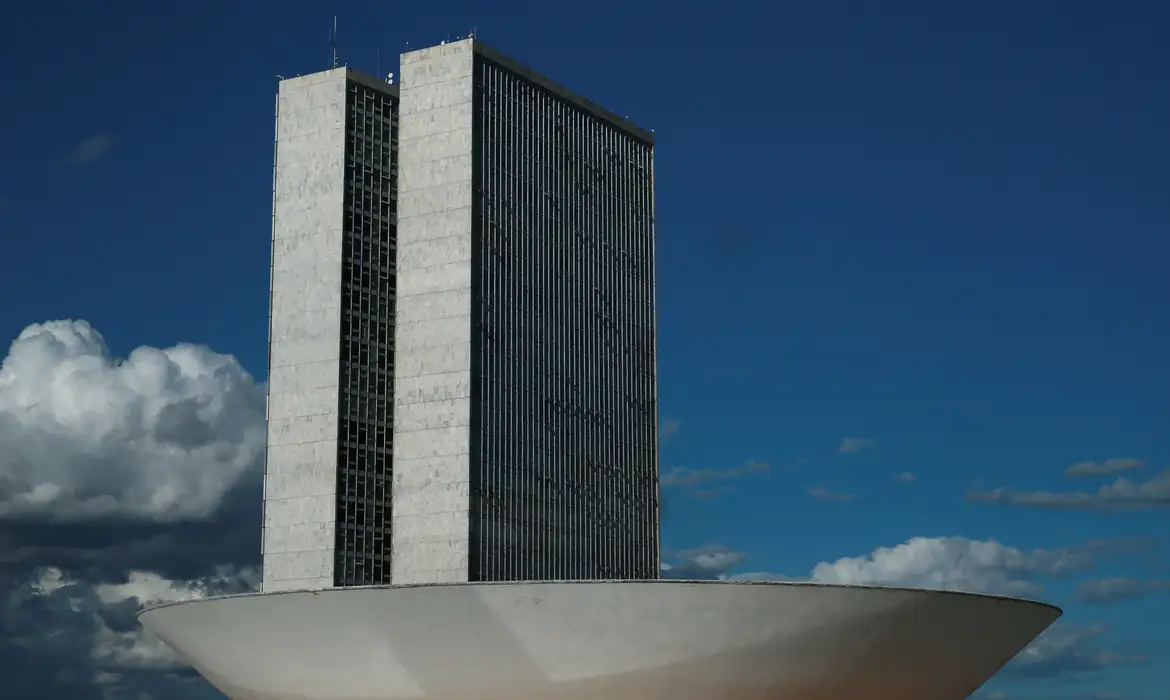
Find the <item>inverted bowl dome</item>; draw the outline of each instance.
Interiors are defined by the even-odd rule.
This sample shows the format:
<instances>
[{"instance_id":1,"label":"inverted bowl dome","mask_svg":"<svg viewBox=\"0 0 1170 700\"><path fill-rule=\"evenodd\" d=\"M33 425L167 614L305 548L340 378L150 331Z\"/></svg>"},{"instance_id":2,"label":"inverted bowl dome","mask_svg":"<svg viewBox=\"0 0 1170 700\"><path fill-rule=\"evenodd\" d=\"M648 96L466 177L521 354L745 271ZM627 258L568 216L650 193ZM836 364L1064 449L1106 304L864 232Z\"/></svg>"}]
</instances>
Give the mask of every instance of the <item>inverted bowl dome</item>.
<instances>
[{"instance_id":1,"label":"inverted bowl dome","mask_svg":"<svg viewBox=\"0 0 1170 700\"><path fill-rule=\"evenodd\" d=\"M782 583L660 581L456 584L335 589L232 596L159 606L139 613L141 621L232 700L392 700L422 698L449 700L645 700L655 698L675 700L962 700L1062 614L1055 606L1010 599L935 591Z\"/></svg>"}]
</instances>

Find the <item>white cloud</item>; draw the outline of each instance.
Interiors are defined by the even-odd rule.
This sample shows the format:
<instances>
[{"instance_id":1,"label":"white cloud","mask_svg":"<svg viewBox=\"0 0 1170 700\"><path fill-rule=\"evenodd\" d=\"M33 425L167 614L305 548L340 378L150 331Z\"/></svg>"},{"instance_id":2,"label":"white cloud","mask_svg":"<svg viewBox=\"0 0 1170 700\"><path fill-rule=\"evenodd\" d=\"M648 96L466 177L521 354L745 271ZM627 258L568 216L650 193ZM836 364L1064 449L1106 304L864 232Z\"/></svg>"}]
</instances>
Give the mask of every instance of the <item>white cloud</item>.
<instances>
[{"instance_id":1,"label":"white cloud","mask_svg":"<svg viewBox=\"0 0 1170 700\"><path fill-rule=\"evenodd\" d=\"M1036 677L1046 677L1064 673L1087 672L1115 666L1143 663L1148 660L1146 655L1134 652L1109 649L1102 646L1100 638L1107 630L1101 625L1088 625L1058 624L1048 629L1017 655L1008 669L1008 674Z\"/></svg>"},{"instance_id":2,"label":"white cloud","mask_svg":"<svg viewBox=\"0 0 1170 700\"><path fill-rule=\"evenodd\" d=\"M866 555L818 563L805 580L831 584L892 586L1033 597L1041 589L1038 579L1064 576L1090 570L1097 556L1125 543L1097 542L1078 548L1022 550L991 540L979 541L956 537L917 537L896 546L879 548ZM1102 626L1081 626L1058 623L1039 637L1011 663L1006 674L1027 677L1052 677L1144 662L1145 655L1132 651L1107 648L1101 641L1105 630ZM739 580L794 580L784 576L753 572L727 576Z\"/></svg>"},{"instance_id":3,"label":"white cloud","mask_svg":"<svg viewBox=\"0 0 1170 700\"><path fill-rule=\"evenodd\" d=\"M1039 576L1060 576L1089 569L1093 561L1092 551L1076 549L1036 550L1026 551L1004 545L994 540L979 541L958 537L917 537L896 546L879 548L867 555L816 564L811 574L812 580L825 583L882 585L1014 595L1034 595L1041 588L1033 580Z\"/></svg>"},{"instance_id":4,"label":"white cloud","mask_svg":"<svg viewBox=\"0 0 1170 700\"><path fill-rule=\"evenodd\" d=\"M94 617L97 628L93 635L91 654L93 661L100 667L108 667L122 669L141 669L160 670L181 668L187 665L170 648L159 639L143 629L115 630L106 625L99 617Z\"/></svg>"},{"instance_id":5,"label":"white cloud","mask_svg":"<svg viewBox=\"0 0 1170 700\"><path fill-rule=\"evenodd\" d=\"M198 346L180 345L165 349L139 348L123 358L112 356L99 333L82 321L60 321L30 326L16 340L0 366L0 602L0 668L21 670L11 691L29 698L47 687L53 696L109 700L146 697L209 698L217 694L133 619L142 605L252 589L256 583L256 569L212 566L217 562L252 562L258 549L260 496L259 479L264 441L264 390L232 358Z\"/></svg>"},{"instance_id":6,"label":"white cloud","mask_svg":"<svg viewBox=\"0 0 1170 700\"><path fill-rule=\"evenodd\" d=\"M743 562L746 557L745 552L735 551L718 544L663 554L662 574L664 578L693 580L700 579L711 579L723 577L729 571Z\"/></svg>"},{"instance_id":7,"label":"white cloud","mask_svg":"<svg viewBox=\"0 0 1170 700\"><path fill-rule=\"evenodd\" d=\"M218 594L254 590L259 582L258 570L248 567L239 569L224 566L207 576L186 580L170 580L151 572L131 572L126 582L117 584L105 583L94 584L73 578L54 567L46 567L35 572L23 592L14 597L24 600L42 598L55 602L56 615L41 622L76 635L79 627L88 635L88 653L102 684L115 683L122 673L131 670L161 670L181 668L186 666L165 644L130 619L121 619L116 626L110 620L128 616L144 606L176 601L199 599ZM51 636L42 636L35 643L51 642Z\"/></svg>"},{"instance_id":8,"label":"white cloud","mask_svg":"<svg viewBox=\"0 0 1170 700\"><path fill-rule=\"evenodd\" d=\"M919 479L916 475L908 471L904 471L894 476L894 480L904 483L910 483L915 482Z\"/></svg>"},{"instance_id":9,"label":"white cloud","mask_svg":"<svg viewBox=\"0 0 1170 700\"><path fill-rule=\"evenodd\" d=\"M1141 468L1145 466L1145 461L1134 458L1111 458L1102 462L1090 461L1078 462L1068 467L1065 472L1066 476L1089 477L1111 475Z\"/></svg>"},{"instance_id":10,"label":"white cloud","mask_svg":"<svg viewBox=\"0 0 1170 700\"><path fill-rule=\"evenodd\" d=\"M677 466L670 468L666 474L661 477L661 485L670 487L692 487L702 484L732 480L750 476L766 474L771 471L771 465L767 462L757 459L749 459L742 466L723 469L697 469Z\"/></svg>"},{"instance_id":11,"label":"white cloud","mask_svg":"<svg viewBox=\"0 0 1170 700\"><path fill-rule=\"evenodd\" d=\"M803 579L759 572L731 573L747 560L747 554L718 545L677 552L666 556L663 571L672 578L685 571L689 578L726 578L738 580L805 580L829 584L868 585L936 589L1007 595L1034 595L1041 590L1037 578L1065 576L1090 570L1098 553L1109 550L1109 543L1097 543L1079 548L1021 550L992 540L980 541L957 537L916 537L896 546L879 548L866 555L821 562Z\"/></svg>"},{"instance_id":12,"label":"white cloud","mask_svg":"<svg viewBox=\"0 0 1170 700\"><path fill-rule=\"evenodd\" d=\"M38 595L51 595L57 591L70 585L70 583L59 568L53 567L48 567L41 570L38 576L34 579L30 585L34 593Z\"/></svg>"},{"instance_id":13,"label":"white cloud","mask_svg":"<svg viewBox=\"0 0 1170 700\"><path fill-rule=\"evenodd\" d=\"M224 590L256 590L260 585L259 573L255 568L247 567L240 569L224 566L216 569L213 573L197 579L181 580L171 580L152 572L130 572L127 582L119 584L99 584L94 587L95 594L103 604L111 605L133 600L141 606L155 604L199 599L215 595Z\"/></svg>"},{"instance_id":14,"label":"white cloud","mask_svg":"<svg viewBox=\"0 0 1170 700\"><path fill-rule=\"evenodd\" d=\"M847 437L842 439L838 447L839 452L845 454L857 453L876 446L877 442L875 438L859 437Z\"/></svg>"},{"instance_id":15,"label":"white cloud","mask_svg":"<svg viewBox=\"0 0 1170 700\"><path fill-rule=\"evenodd\" d=\"M989 491L978 491L967 494L968 501L1053 509L1115 510L1170 507L1170 468L1144 481L1139 481L1124 477L1103 485L1095 491L1052 492L1048 491L1018 491L1008 488L999 488Z\"/></svg>"},{"instance_id":16,"label":"white cloud","mask_svg":"<svg viewBox=\"0 0 1170 700\"><path fill-rule=\"evenodd\" d=\"M1083 602L1091 604L1104 604L1133 599L1156 593L1170 591L1170 581L1164 580L1146 580L1127 577L1115 577L1105 579L1086 581L1078 585L1076 592L1077 599Z\"/></svg>"},{"instance_id":17,"label":"white cloud","mask_svg":"<svg viewBox=\"0 0 1170 700\"><path fill-rule=\"evenodd\" d=\"M184 344L165 349L139 347L123 360L111 356L101 335L84 321L56 321L30 326L20 334L0 368L0 518L28 517L63 520L117 517L164 521L204 518L214 511L226 493L261 462L264 444L264 391L234 359L199 346Z\"/></svg>"}]
</instances>

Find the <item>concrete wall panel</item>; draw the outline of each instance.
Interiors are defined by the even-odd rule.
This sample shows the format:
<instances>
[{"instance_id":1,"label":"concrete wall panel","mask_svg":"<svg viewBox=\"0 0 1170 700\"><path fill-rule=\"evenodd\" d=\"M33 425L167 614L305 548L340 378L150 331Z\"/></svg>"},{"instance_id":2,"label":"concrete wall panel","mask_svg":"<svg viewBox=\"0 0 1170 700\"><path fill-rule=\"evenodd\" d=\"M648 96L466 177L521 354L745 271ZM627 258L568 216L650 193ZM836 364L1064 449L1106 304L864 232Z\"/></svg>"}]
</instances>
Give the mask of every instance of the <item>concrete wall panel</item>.
<instances>
[{"instance_id":1,"label":"concrete wall panel","mask_svg":"<svg viewBox=\"0 0 1170 700\"><path fill-rule=\"evenodd\" d=\"M454 342L471 344L471 324L469 318L465 316L457 316L429 320L417 321L405 324L404 339L408 341L405 346L398 346L397 350L401 352L416 351L450 344Z\"/></svg>"},{"instance_id":2,"label":"concrete wall panel","mask_svg":"<svg viewBox=\"0 0 1170 700\"><path fill-rule=\"evenodd\" d=\"M396 380L395 393L395 403L401 405L407 405L437 401L467 398L471 396L469 373L461 370L447 373L434 374L423 376L403 377Z\"/></svg>"},{"instance_id":3,"label":"concrete wall panel","mask_svg":"<svg viewBox=\"0 0 1170 700\"><path fill-rule=\"evenodd\" d=\"M454 317L458 316L470 319L471 288L464 288L398 298L396 310L396 322L401 325L416 322ZM407 340L402 336L395 336L402 340Z\"/></svg>"},{"instance_id":4,"label":"concrete wall panel","mask_svg":"<svg viewBox=\"0 0 1170 700\"><path fill-rule=\"evenodd\" d=\"M399 243L399 253L405 263L413 269L420 269L458 262L469 262L472 256L471 245L466 234L458 234L441 238L418 240Z\"/></svg>"},{"instance_id":5,"label":"concrete wall panel","mask_svg":"<svg viewBox=\"0 0 1170 700\"><path fill-rule=\"evenodd\" d=\"M472 184L473 52L471 42L463 41L403 55L399 136L399 210L397 266L393 515L393 580L395 584L468 580L470 326L471 322L471 226Z\"/></svg>"},{"instance_id":6,"label":"concrete wall panel","mask_svg":"<svg viewBox=\"0 0 1170 700\"><path fill-rule=\"evenodd\" d=\"M323 523L330 514L329 509L323 508L323 500L310 496L294 497L269 499L265 504L265 527L278 527L316 523Z\"/></svg>"},{"instance_id":7,"label":"concrete wall panel","mask_svg":"<svg viewBox=\"0 0 1170 700\"><path fill-rule=\"evenodd\" d=\"M401 421L401 431L410 432L463 427L469 424L470 416L470 399L454 399L452 400L439 400L428 403L418 403L406 404L396 411L396 419Z\"/></svg>"},{"instance_id":8,"label":"concrete wall panel","mask_svg":"<svg viewBox=\"0 0 1170 700\"><path fill-rule=\"evenodd\" d=\"M460 236L466 237L471 227L472 210L468 206L439 212L432 212L425 217L405 218L400 214L398 229L398 241L400 245L419 241Z\"/></svg>"},{"instance_id":9,"label":"concrete wall panel","mask_svg":"<svg viewBox=\"0 0 1170 700\"><path fill-rule=\"evenodd\" d=\"M269 419L265 488L263 587L265 591L328 586L332 580L335 522L339 347L344 176L345 69L281 81L278 98L277 145L274 200L270 329Z\"/></svg>"}]
</instances>

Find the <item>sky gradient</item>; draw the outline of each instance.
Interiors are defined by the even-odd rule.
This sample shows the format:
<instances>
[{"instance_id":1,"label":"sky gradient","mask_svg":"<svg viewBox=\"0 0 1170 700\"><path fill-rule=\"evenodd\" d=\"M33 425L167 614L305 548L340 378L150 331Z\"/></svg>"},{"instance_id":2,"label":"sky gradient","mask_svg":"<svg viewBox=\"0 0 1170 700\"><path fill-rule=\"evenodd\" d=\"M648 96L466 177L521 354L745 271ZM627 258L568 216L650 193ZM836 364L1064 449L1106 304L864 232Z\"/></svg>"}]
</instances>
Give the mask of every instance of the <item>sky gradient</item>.
<instances>
[{"instance_id":1,"label":"sky gradient","mask_svg":"<svg viewBox=\"0 0 1170 700\"><path fill-rule=\"evenodd\" d=\"M0 112L0 343L11 343L0 377L0 558L0 677L15 679L16 697L188 700L218 696L136 629L130 616L140 603L250 588L258 561L258 464L262 454L275 81L329 67L329 17L338 14L341 62L373 74L396 70L397 53L475 33L494 47L655 132L664 545L669 576L788 578L953 588L1036 597L1064 606L1066 617L982 691L981 698L1165 698L1170 684L1170 383L1167 260L1170 256L1169 5L1158 2L978 3L725 2L709 6L645 1L571 6L523 4L242 3L93 5L74 1L8 10L6 109Z\"/></svg>"}]
</instances>

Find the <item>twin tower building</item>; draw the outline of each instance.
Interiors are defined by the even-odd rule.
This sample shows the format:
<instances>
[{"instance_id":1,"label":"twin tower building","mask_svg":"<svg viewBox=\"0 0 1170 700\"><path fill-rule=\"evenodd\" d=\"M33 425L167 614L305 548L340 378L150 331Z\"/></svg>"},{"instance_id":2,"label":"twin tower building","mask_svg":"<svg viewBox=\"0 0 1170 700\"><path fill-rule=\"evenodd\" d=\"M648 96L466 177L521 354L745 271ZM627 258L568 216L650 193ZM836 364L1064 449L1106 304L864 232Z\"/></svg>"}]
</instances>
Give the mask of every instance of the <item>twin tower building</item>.
<instances>
[{"instance_id":1,"label":"twin tower building","mask_svg":"<svg viewBox=\"0 0 1170 700\"><path fill-rule=\"evenodd\" d=\"M281 81L277 104L270 314L268 436L264 497L263 590L267 591L364 585L478 581L658 578L659 542L653 136L471 38L402 55L400 86L340 68Z\"/></svg>"}]
</instances>

